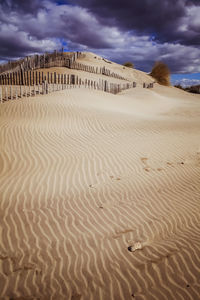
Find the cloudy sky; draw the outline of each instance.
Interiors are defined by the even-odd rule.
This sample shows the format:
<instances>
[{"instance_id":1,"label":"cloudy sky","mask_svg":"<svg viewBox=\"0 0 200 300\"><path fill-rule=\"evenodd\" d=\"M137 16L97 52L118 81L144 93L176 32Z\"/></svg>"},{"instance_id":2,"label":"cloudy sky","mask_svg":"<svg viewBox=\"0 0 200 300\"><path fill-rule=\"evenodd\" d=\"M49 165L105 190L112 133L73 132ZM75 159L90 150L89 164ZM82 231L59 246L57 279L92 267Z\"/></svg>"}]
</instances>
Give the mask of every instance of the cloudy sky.
<instances>
[{"instance_id":1,"label":"cloudy sky","mask_svg":"<svg viewBox=\"0 0 200 300\"><path fill-rule=\"evenodd\" d=\"M200 0L56 0L0 0L0 62L18 58L35 53L40 53L57 49L74 50L91 51L104 56L114 61L121 63L132 60L136 68L149 72L156 60L166 62L171 70L173 83L181 82L185 85L192 83L200 83Z\"/></svg>"}]
</instances>

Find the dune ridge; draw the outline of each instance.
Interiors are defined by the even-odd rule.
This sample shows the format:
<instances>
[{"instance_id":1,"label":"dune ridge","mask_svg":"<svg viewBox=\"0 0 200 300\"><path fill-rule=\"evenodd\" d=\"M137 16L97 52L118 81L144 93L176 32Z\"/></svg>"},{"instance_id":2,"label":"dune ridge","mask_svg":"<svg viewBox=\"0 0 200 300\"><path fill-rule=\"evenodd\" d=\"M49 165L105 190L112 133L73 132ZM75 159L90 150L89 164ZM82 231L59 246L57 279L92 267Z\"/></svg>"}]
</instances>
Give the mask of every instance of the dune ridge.
<instances>
[{"instance_id":1,"label":"dune ridge","mask_svg":"<svg viewBox=\"0 0 200 300\"><path fill-rule=\"evenodd\" d=\"M67 90L33 98L9 102L0 106L0 198L1 220L0 269L0 299L7 299L134 299L198 299L200 292L199 274L200 270L199 256L200 212L199 196L200 192L200 120L200 104L198 96L193 97L171 88L161 88L157 86L152 92L138 88L115 95L81 89ZM128 251L128 246L141 242L142 249L132 252Z\"/></svg>"}]
</instances>

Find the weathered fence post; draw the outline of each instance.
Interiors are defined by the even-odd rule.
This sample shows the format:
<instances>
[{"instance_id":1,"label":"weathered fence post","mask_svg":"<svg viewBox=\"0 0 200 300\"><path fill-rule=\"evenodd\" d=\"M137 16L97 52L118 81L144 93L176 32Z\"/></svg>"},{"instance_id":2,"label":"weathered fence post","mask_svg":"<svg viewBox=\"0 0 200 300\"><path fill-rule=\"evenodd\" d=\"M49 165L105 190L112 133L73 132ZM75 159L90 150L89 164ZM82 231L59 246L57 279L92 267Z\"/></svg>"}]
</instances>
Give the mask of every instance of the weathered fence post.
<instances>
[{"instance_id":1,"label":"weathered fence post","mask_svg":"<svg viewBox=\"0 0 200 300\"><path fill-rule=\"evenodd\" d=\"M35 72L33 70L32 75L32 80L33 82L32 83L34 87L35 84Z\"/></svg>"},{"instance_id":2,"label":"weathered fence post","mask_svg":"<svg viewBox=\"0 0 200 300\"><path fill-rule=\"evenodd\" d=\"M15 99L18 99L18 88L16 86L15 91Z\"/></svg>"},{"instance_id":3,"label":"weathered fence post","mask_svg":"<svg viewBox=\"0 0 200 300\"><path fill-rule=\"evenodd\" d=\"M13 99L12 92L12 86L10 86L10 99L12 100Z\"/></svg>"},{"instance_id":4,"label":"weathered fence post","mask_svg":"<svg viewBox=\"0 0 200 300\"><path fill-rule=\"evenodd\" d=\"M0 102L2 105L3 101L3 94L2 87L0 87Z\"/></svg>"},{"instance_id":5,"label":"weathered fence post","mask_svg":"<svg viewBox=\"0 0 200 300\"><path fill-rule=\"evenodd\" d=\"M7 85L5 88L5 93L6 99L8 102L8 94Z\"/></svg>"},{"instance_id":6,"label":"weathered fence post","mask_svg":"<svg viewBox=\"0 0 200 300\"><path fill-rule=\"evenodd\" d=\"M30 85L32 85L32 74L30 70L29 75Z\"/></svg>"},{"instance_id":7,"label":"weathered fence post","mask_svg":"<svg viewBox=\"0 0 200 300\"><path fill-rule=\"evenodd\" d=\"M36 71L35 75L36 73L36 87L38 84L38 72Z\"/></svg>"},{"instance_id":8,"label":"weathered fence post","mask_svg":"<svg viewBox=\"0 0 200 300\"><path fill-rule=\"evenodd\" d=\"M45 84L43 80L42 85L42 93L44 96L45 92Z\"/></svg>"},{"instance_id":9,"label":"weathered fence post","mask_svg":"<svg viewBox=\"0 0 200 300\"><path fill-rule=\"evenodd\" d=\"M104 86L104 91L107 92L108 90L108 83L105 79Z\"/></svg>"},{"instance_id":10,"label":"weathered fence post","mask_svg":"<svg viewBox=\"0 0 200 300\"><path fill-rule=\"evenodd\" d=\"M45 82L45 91L47 95L48 93L48 84L46 80Z\"/></svg>"}]
</instances>

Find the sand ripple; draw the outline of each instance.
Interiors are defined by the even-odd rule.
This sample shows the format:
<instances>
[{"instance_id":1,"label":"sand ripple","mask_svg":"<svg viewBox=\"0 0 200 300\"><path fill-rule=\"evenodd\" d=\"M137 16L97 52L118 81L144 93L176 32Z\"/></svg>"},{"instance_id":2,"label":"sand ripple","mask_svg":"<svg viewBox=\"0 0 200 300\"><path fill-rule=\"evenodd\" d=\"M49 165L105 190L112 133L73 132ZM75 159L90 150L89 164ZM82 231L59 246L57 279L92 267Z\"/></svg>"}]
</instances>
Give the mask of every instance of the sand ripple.
<instances>
[{"instance_id":1,"label":"sand ripple","mask_svg":"<svg viewBox=\"0 0 200 300\"><path fill-rule=\"evenodd\" d=\"M104 102L100 91L68 90L54 94L6 103L0 106L0 208L1 220L0 269L0 299L83 299L87 300L106 299L112 300L121 299L199 299L200 291L199 275L200 271L200 201L200 181L199 134L200 124L198 118L189 118L185 115L171 114L161 117L139 118L134 110L119 112L124 102L123 96L104 95ZM141 244L141 249L128 252L128 247L137 243Z\"/></svg>"}]
</instances>

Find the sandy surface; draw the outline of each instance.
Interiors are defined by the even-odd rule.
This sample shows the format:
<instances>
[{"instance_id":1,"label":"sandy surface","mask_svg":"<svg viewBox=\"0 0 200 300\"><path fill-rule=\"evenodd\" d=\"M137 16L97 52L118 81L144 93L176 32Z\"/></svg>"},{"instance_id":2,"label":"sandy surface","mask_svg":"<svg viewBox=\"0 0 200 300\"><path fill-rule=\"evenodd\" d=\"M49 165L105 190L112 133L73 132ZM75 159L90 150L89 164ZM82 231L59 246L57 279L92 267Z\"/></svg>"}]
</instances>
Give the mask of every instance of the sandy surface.
<instances>
[{"instance_id":1,"label":"sandy surface","mask_svg":"<svg viewBox=\"0 0 200 300\"><path fill-rule=\"evenodd\" d=\"M8 102L0 105L0 242L0 299L74 299L78 300L159 299L193 300L199 299L200 291L200 120L200 97L191 95L174 88L167 88L156 85L153 90L138 88L129 90L117 95L83 89L66 90L48 95ZM128 251L130 245L135 252Z\"/></svg>"}]
</instances>

